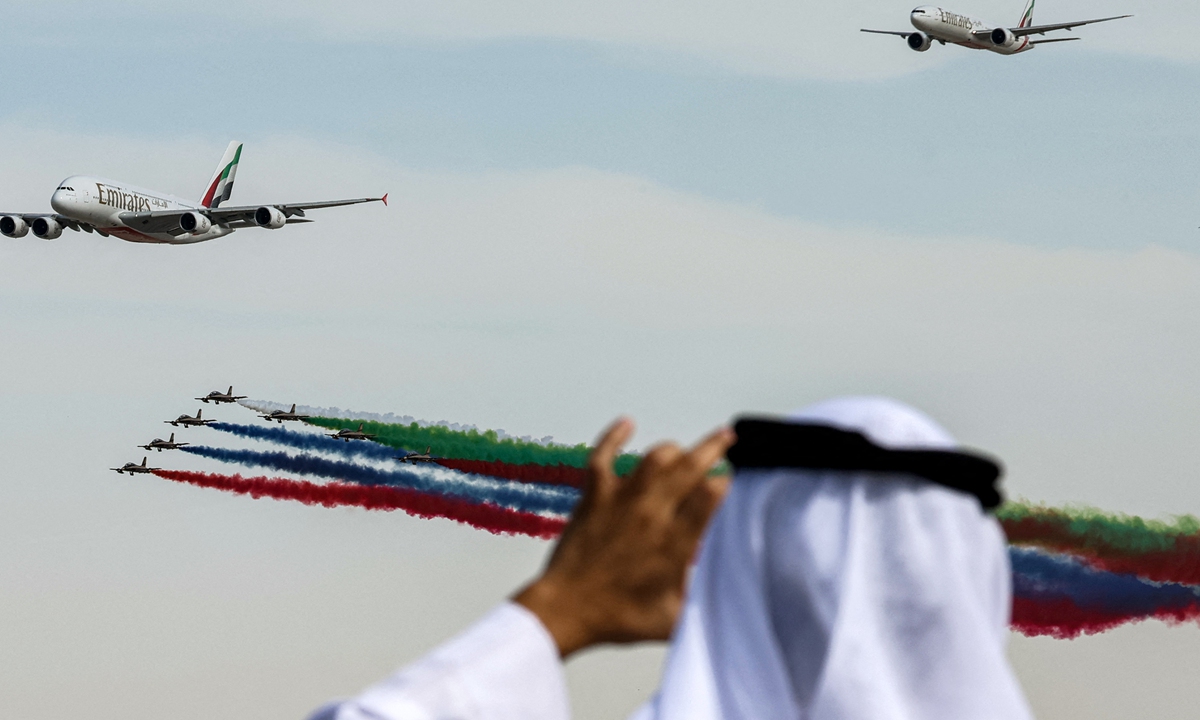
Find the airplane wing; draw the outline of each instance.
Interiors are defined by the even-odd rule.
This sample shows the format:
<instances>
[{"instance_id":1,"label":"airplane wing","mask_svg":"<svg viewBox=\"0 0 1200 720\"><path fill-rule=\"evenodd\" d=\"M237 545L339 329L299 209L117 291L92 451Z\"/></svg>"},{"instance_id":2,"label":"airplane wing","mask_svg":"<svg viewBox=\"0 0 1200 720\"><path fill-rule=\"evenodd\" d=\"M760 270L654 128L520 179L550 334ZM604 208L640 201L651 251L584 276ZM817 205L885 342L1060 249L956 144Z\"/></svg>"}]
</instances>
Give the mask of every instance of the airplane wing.
<instances>
[{"instance_id":1,"label":"airplane wing","mask_svg":"<svg viewBox=\"0 0 1200 720\"><path fill-rule=\"evenodd\" d=\"M1123 15L1097 19L1045 25L1038 25L1026 27L1009 28L1009 31L1016 37L1021 37L1061 30L1070 30L1076 27L1132 17L1132 15Z\"/></svg>"},{"instance_id":2,"label":"airplane wing","mask_svg":"<svg viewBox=\"0 0 1200 720\"><path fill-rule=\"evenodd\" d=\"M39 218L52 219L62 226L77 231L81 231L90 233L96 232L107 238L108 234L93 227L93 226L65 216L53 213L6 213L0 212L0 216L8 215L14 217L19 217L28 224L32 225L33 221Z\"/></svg>"},{"instance_id":3,"label":"airplane wing","mask_svg":"<svg viewBox=\"0 0 1200 720\"><path fill-rule=\"evenodd\" d=\"M861 32L876 34L880 34L898 36L906 38L914 33L910 31L886 31L867 29L861 29Z\"/></svg>"},{"instance_id":4,"label":"airplane wing","mask_svg":"<svg viewBox=\"0 0 1200 720\"><path fill-rule=\"evenodd\" d=\"M1082 38L1076 37L1070 37L1068 38L1061 38L1049 39L1030 41L1029 45L1036 45L1080 40Z\"/></svg>"},{"instance_id":5,"label":"airplane wing","mask_svg":"<svg viewBox=\"0 0 1200 720\"><path fill-rule=\"evenodd\" d=\"M301 203L242 206L223 206L211 209L204 208L132 213L122 213L119 217L127 226L148 233L158 233L179 234L183 232L179 224L180 217L189 212L201 212L206 215L216 224L233 228L259 227L254 221L255 212L262 207L272 207L280 211L287 219L288 224L312 222L305 217L305 211L364 203L385 201L385 196L381 198L367 198Z\"/></svg>"}]
</instances>

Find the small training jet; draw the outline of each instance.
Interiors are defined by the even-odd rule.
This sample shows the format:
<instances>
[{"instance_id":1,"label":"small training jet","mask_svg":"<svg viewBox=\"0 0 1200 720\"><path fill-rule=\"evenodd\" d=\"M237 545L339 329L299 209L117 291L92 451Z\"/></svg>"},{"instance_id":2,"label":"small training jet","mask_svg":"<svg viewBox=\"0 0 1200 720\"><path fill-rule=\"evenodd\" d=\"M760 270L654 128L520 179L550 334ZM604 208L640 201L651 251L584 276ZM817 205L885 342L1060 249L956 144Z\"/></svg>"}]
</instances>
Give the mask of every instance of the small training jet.
<instances>
[{"instance_id":1,"label":"small training jet","mask_svg":"<svg viewBox=\"0 0 1200 720\"><path fill-rule=\"evenodd\" d=\"M425 453L409 453L403 456L396 457L396 459L403 463L411 463L415 464L420 463L432 463L435 459L430 453L432 447L427 447Z\"/></svg>"},{"instance_id":2,"label":"small training jet","mask_svg":"<svg viewBox=\"0 0 1200 720\"><path fill-rule=\"evenodd\" d=\"M314 210L377 202L387 203L388 196L306 202L229 206L243 145L237 141L231 142L200 200L192 201L116 181L90 176L71 176L61 182L49 199L53 213L13 213L0 211L0 234L10 238L20 238L30 233L43 240L55 240L67 228L138 243L189 244L219 238L244 228L280 229L287 225L312 222L306 214Z\"/></svg>"},{"instance_id":3,"label":"small training jet","mask_svg":"<svg viewBox=\"0 0 1200 720\"><path fill-rule=\"evenodd\" d=\"M369 440L375 438L376 435L363 432L363 423L360 423L357 430L352 430L344 429L340 430L336 433L328 434L329 437L336 439L342 439L348 442L351 440Z\"/></svg>"},{"instance_id":4,"label":"small training jet","mask_svg":"<svg viewBox=\"0 0 1200 720\"><path fill-rule=\"evenodd\" d=\"M234 403L242 399L246 399L248 396L237 396L233 395L233 386L231 385L226 393L222 393L219 391L212 391L203 397L195 398L205 403L211 402L218 405L224 403Z\"/></svg>"},{"instance_id":5,"label":"small training jet","mask_svg":"<svg viewBox=\"0 0 1200 720\"><path fill-rule=\"evenodd\" d=\"M904 38L911 49L918 52L926 52L935 41L945 45L949 43L975 49L986 50L1005 55L1013 55L1033 49L1036 45L1077 40L1077 37L1032 40L1030 36L1043 35L1049 32L1071 30L1076 27L1132 17L1125 15L1088 20L1041 25L1033 25L1033 13L1036 0L1030 0L1017 27L991 27L980 21L933 6L921 6L911 11L910 20L916 31L887 31L865 29L861 32L899 36Z\"/></svg>"},{"instance_id":6,"label":"small training jet","mask_svg":"<svg viewBox=\"0 0 1200 720\"><path fill-rule=\"evenodd\" d=\"M276 420L281 424L285 421L302 421L310 418L311 416L296 413L296 404L291 405L291 411L286 411L278 410L267 413L261 414L260 417L269 421Z\"/></svg>"},{"instance_id":7,"label":"small training jet","mask_svg":"<svg viewBox=\"0 0 1200 720\"><path fill-rule=\"evenodd\" d=\"M172 421L163 421L167 424L178 427L204 426L217 421L212 419L202 419L202 409L200 409L195 417L189 416L185 414L180 416Z\"/></svg>"},{"instance_id":8,"label":"small training jet","mask_svg":"<svg viewBox=\"0 0 1200 720\"><path fill-rule=\"evenodd\" d=\"M121 474L127 473L132 474L139 474L143 473L148 474L162 469L158 468L147 467L147 458L145 457L140 465L132 462L126 464L119 468L109 468Z\"/></svg>"},{"instance_id":9,"label":"small training jet","mask_svg":"<svg viewBox=\"0 0 1200 720\"><path fill-rule=\"evenodd\" d=\"M172 450L181 448L190 444L186 442L174 442L174 433L171 433L170 438L167 440L156 438L146 445L138 446L149 451L156 450L160 452L165 449Z\"/></svg>"}]
</instances>

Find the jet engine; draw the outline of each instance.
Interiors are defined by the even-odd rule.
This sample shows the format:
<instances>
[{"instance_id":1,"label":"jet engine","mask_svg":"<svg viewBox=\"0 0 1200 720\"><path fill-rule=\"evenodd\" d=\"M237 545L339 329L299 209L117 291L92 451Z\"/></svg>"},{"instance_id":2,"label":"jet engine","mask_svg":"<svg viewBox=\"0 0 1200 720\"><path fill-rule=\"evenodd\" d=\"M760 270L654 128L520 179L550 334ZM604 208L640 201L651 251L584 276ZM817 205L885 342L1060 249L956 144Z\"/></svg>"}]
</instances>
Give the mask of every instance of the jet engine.
<instances>
[{"instance_id":1,"label":"jet engine","mask_svg":"<svg viewBox=\"0 0 1200 720\"><path fill-rule=\"evenodd\" d=\"M908 46L913 50L919 52L925 52L931 47L933 40L929 35L921 32L914 32L908 36L907 41Z\"/></svg>"},{"instance_id":2,"label":"jet engine","mask_svg":"<svg viewBox=\"0 0 1200 720\"><path fill-rule=\"evenodd\" d=\"M14 216L2 216L0 219L0 233L11 238L17 238L24 237L29 231L29 225L25 222L23 218Z\"/></svg>"},{"instance_id":3,"label":"jet engine","mask_svg":"<svg viewBox=\"0 0 1200 720\"><path fill-rule=\"evenodd\" d=\"M991 34L991 39L995 46L1008 47L1014 44L1017 40L1016 36L1009 30L1001 27L993 30Z\"/></svg>"},{"instance_id":4,"label":"jet engine","mask_svg":"<svg viewBox=\"0 0 1200 720\"><path fill-rule=\"evenodd\" d=\"M179 223L182 230L195 235L200 235L209 231L212 226L211 220L205 215L198 212L186 212L180 218Z\"/></svg>"},{"instance_id":5,"label":"jet engine","mask_svg":"<svg viewBox=\"0 0 1200 720\"><path fill-rule=\"evenodd\" d=\"M286 223L286 217L281 211L274 207L265 206L257 209L254 216L255 223L261 227L271 229L278 229L283 227Z\"/></svg>"},{"instance_id":6,"label":"jet engine","mask_svg":"<svg viewBox=\"0 0 1200 720\"><path fill-rule=\"evenodd\" d=\"M33 234L37 237L44 240L51 240L59 238L63 231L63 227L53 218L38 217L34 221L31 226Z\"/></svg>"}]
</instances>

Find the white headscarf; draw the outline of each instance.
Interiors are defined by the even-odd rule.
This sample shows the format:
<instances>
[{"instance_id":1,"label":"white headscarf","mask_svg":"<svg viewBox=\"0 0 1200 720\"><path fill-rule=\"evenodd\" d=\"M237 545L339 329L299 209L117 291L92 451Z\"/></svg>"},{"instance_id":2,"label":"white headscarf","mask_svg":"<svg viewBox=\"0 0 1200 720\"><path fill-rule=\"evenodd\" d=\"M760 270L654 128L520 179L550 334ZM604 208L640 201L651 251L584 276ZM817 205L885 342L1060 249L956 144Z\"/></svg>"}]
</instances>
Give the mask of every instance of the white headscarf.
<instances>
[{"instance_id":1,"label":"white headscarf","mask_svg":"<svg viewBox=\"0 0 1200 720\"><path fill-rule=\"evenodd\" d=\"M641 720L1026 720L1032 716L1005 656L1011 599L1010 569L1002 530L975 497L915 477L855 471L769 470L740 471L705 539L657 696L634 716ZM793 415L795 421L857 431L887 449L956 449L953 438L929 418L897 402L879 398L845 398L818 404Z\"/></svg>"}]
</instances>

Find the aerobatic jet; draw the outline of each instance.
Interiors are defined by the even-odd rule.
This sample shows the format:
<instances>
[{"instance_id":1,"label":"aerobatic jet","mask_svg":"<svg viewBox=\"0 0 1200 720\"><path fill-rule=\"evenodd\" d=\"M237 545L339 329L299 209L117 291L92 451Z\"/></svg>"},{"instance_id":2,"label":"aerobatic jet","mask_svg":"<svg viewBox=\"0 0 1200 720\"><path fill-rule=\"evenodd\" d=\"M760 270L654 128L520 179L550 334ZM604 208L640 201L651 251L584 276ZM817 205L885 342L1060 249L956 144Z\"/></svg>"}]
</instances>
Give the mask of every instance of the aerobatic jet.
<instances>
[{"instance_id":1,"label":"aerobatic jet","mask_svg":"<svg viewBox=\"0 0 1200 720\"><path fill-rule=\"evenodd\" d=\"M66 228L139 243L189 244L221 237L243 228L279 229L289 224L312 222L305 215L310 210L374 202L387 203L388 196L326 201L235 206L226 204L230 199L243 145L235 141L230 144L200 200L193 201L103 178L78 175L62 181L51 196L52 213L9 213L0 211L0 233L11 238L22 238L31 231L37 238L55 240Z\"/></svg>"},{"instance_id":2,"label":"aerobatic jet","mask_svg":"<svg viewBox=\"0 0 1200 720\"><path fill-rule=\"evenodd\" d=\"M368 440L375 438L376 435L363 432L364 423L360 423L357 430L352 430L344 429L340 430L336 433L328 434L329 437L336 439L342 439L348 442L353 439Z\"/></svg>"},{"instance_id":3,"label":"aerobatic jet","mask_svg":"<svg viewBox=\"0 0 1200 720\"><path fill-rule=\"evenodd\" d=\"M396 457L396 459L403 463L411 463L415 464L420 463L432 463L436 459L430 454L431 450L431 447L427 447L425 453L409 453L403 456Z\"/></svg>"},{"instance_id":4,"label":"aerobatic jet","mask_svg":"<svg viewBox=\"0 0 1200 720\"><path fill-rule=\"evenodd\" d=\"M128 474L151 473L162 469L158 468L147 467L147 458L145 457L140 465L132 462L126 464L119 468L109 468L121 474L130 473Z\"/></svg>"},{"instance_id":5,"label":"aerobatic jet","mask_svg":"<svg viewBox=\"0 0 1200 720\"><path fill-rule=\"evenodd\" d=\"M911 11L910 20L916 31L888 31L863 29L862 32L900 36L905 39L910 48L919 52L926 52L935 41L943 45L950 43L974 49L988 50L1003 55L1012 55L1030 50L1041 44L1079 40L1075 37L1034 40L1030 37L1056 31L1071 30L1076 27L1131 17L1124 15L1088 20L1039 25L1033 25L1033 13L1036 0L1030 0L1018 25L1014 27L991 27L978 20L933 6L921 6Z\"/></svg>"},{"instance_id":6,"label":"aerobatic jet","mask_svg":"<svg viewBox=\"0 0 1200 720\"><path fill-rule=\"evenodd\" d=\"M178 427L204 426L217 421L212 419L202 419L202 409L200 409L194 417L184 414L172 421L163 421L167 424Z\"/></svg>"},{"instance_id":7,"label":"aerobatic jet","mask_svg":"<svg viewBox=\"0 0 1200 720\"><path fill-rule=\"evenodd\" d=\"M174 433L171 433L169 440L163 440L160 438L156 438L146 445L138 446L149 451L156 450L160 452L165 449L172 450L181 448L190 444L186 442L174 442Z\"/></svg>"},{"instance_id":8,"label":"aerobatic jet","mask_svg":"<svg viewBox=\"0 0 1200 720\"><path fill-rule=\"evenodd\" d=\"M211 402L215 404L228 403L234 403L242 399L246 399L248 396L237 396L233 395L233 386L231 385L226 393L222 393L219 391L212 391L203 397L195 398L205 403Z\"/></svg>"},{"instance_id":9,"label":"aerobatic jet","mask_svg":"<svg viewBox=\"0 0 1200 720\"><path fill-rule=\"evenodd\" d=\"M296 403L293 403L290 411L286 411L278 410L267 413L261 414L260 417L269 421L276 420L281 424L285 421L302 421L310 418L312 416L296 413Z\"/></svg>"}]
</instances>

